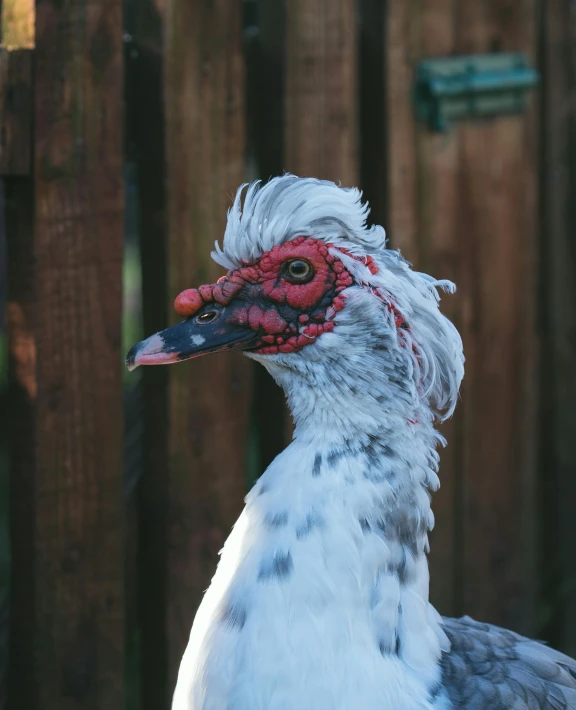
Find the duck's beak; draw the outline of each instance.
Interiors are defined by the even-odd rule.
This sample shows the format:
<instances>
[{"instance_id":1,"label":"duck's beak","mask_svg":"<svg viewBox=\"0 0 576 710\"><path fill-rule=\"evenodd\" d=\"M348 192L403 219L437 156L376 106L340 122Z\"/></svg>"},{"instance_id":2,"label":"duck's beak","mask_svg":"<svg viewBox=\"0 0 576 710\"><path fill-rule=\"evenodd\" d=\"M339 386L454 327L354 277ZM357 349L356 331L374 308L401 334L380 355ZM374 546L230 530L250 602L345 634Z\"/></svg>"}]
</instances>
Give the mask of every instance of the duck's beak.
<instances>
[{"instance_id":1,"label":"duck's beak","mask_svg":"<svg viewBox=\"0 0 576 710\"><path fill-rule=\"evenodd\" d=\"M213 302L201 312L134 345L127 355L126 364L130 371L141 365L152 365L169 364L196 357L209 353L227 350L239 350L250 349L258 345L259 338L257 333L248 326L240 325L234 321L234 304L223 306Z\"/></svg>"}]
</instances>

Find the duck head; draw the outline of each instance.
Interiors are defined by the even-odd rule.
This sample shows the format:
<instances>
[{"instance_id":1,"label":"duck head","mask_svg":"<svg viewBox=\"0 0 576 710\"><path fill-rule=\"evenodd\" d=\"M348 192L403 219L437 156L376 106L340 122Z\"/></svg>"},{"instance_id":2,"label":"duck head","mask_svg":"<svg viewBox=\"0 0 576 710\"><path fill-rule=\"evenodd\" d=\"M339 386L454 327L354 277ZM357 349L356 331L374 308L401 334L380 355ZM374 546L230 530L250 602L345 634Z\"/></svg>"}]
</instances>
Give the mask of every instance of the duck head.
<instances>
[{"instance_id":1,"label":"duck head","mask_svg":"<svg viewBox=\"0 0 576 710\"><path fill-rule=\"evenodd\" d=\"M229 271L217 282L185 290L176 297L174 308L182 321L135 345L127 355L127 366L170 364L225 350L240 350L263 363L286 390L295 377L308 386L342 387L348 378L370 390L371 383L404 380L403 390L415 401L450 413L454 407L463 370L462 344L456 329L438 310L438 289L453 290L453 285L413 271L399 253L386 248L385 230L378 226L367 227L368 206L361 203L361 193L355 189L344 189L331 182L286 175L266 183L240 187L230 211L222 248L217 245L212 257Z\"/></svg>"}]
</instances>

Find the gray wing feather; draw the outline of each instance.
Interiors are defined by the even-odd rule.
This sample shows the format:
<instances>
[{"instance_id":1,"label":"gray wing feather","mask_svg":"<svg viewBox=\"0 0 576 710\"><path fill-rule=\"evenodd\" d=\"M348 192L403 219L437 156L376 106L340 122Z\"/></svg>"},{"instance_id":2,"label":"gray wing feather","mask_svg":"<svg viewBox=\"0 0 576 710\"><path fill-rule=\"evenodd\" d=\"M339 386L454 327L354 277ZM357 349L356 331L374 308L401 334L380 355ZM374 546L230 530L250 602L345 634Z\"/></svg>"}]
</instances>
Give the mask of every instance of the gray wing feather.
<instances>
[{"instance_id":1,"label":"gray wing feather","mask_svg":"<svg viewBox=\"0 0 576 710\"><path fill-rule=\"evenodd\" d=\"M515 633L492 625L477 622L468 617L457 619L443 618L443 628L451 643L451 649L442 656L442 685L454 708L465 708L469 710L576 710L576 661L538 642L530 640Z\"/></svg>"}]
</instances>

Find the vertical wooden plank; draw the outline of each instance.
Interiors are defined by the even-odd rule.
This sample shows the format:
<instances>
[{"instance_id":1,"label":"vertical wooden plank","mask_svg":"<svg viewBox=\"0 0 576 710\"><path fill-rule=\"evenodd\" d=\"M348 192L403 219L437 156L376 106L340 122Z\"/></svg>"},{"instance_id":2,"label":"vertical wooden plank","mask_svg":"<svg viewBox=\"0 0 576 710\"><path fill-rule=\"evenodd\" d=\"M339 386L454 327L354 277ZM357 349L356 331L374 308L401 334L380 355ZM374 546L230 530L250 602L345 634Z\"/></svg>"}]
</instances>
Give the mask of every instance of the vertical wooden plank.
<instances>
[{"instance_id":1,"label":"vertical wooden plank","mask_svg":"<svg viewBox=\"0 0 576 710\"><path fill-rule=\"evenodd\" d=\"M420 57L450 55L455 47L455 26L452 0L425 0L417 5L393 4L390 9L385 47L387 67L389 181L389 221L391 245L399 249L416 267L436 276L458 282L462 224L458 222L459 135L457 131L440 135L431 133L415 123L411 97L414 66ZM432 601L442 613L455 614L460 612L459 586L460 503L460 444L458 433L462 416L460 412L440 428L449 445L441 453L441 489L434 497L435 528L431 536L431 551L429 557L431 568L430 596ZM442 302L442 311L459 327L458 294L454 297L446 296Z\"/></svg>"},{"instance_id":2,"label":"vertical wooden plank","mask_svg":"<svg viewBox=\"0 0 576 710\"><path fill-rule=\"evenodd\" d=\"M2 47L0 51L0 174L23 175L29 174L31 169L32 117L32 51L27 49L8 50Z\"/></svg>"},{"instance_id":3,"label":"vertical wooden plank","mask_svg":"<svg viewBox=\"0 0 576 710\"><path fill-rule=\"evenodd\" d=\"M247 151L253 172L263 180L273 176L282 174L283 168L284 139L285 45L285 0L275 0L263 3L259 0L245 3L252 14L244 20L245 51L246 61L246 106L248 119L246 129Z\"/></svg>"},{"instance_id":4,"label":"vertical wooden plank","mask_svg":"<svg viewBox=\"0 0 576 710\"><path fill-rule=\"evenodd\" d=\"M289 0L285 6L286 26L285 83L285 144L284 165L286 170L297 175L341 182L345 186L358 186L360 173L358 126L359 114L357 17L355 0ZM292 423L287 417L286 438L292 437Z\"/></svg>"},{"instance_id":5,"label":"vertical wooden plank","mask_svg":"<svg viewBox=\"0 0 576 710\"><path fill-rule=\"evenodd\" d=\"M138 225L142 278L142 324L144 335L166 328L168 316L165 135L164 128L164 76L163 5L153 0L137 0L130 4L125 15L125 25L128 32L126 75L127 117L127 142L131 159L136 165ZM168 706L166 614L167 550L167 483L166 468L168 457L168 370L164 368L141 368L140 377L141 409L141 450L142 462L137 501L138 537L138 606L140 707L144 710L157 710Z\"/></svg>"},{"instance_id":6,"label":"vertical wooden plank","mask_svg":"<svg viewBox=\"0 0 576 710\"><path fill-rule=\"evenodd\" d=\"M418 9L420 4L394 3L389 6L386 18L384 52L386 103L386 125L381 129L386 131L388 164L388 222L385 226L388 230L392 246L401 250L408 259L418 264L418 240L419 218L417 203L417 184L419 163L416 151L416 128L411 97L414 66L420 56L419 43L420 39Z\"/></svg>"},{"instance_id":7,"label":"vertical wooden plank","mask_svg":"<svg viewBox=\"0 0 576 710\"><path fill-rule=\"evenodd\" d=\"M33 529L33 520L28 510L16 511L22 515L16 524L11 517L10 505L12 476L18 478L21 486L28 482L33 463L27 433L33 424L31 417L32 408L28 391L21 385L24 380L33 389L34 376L28 328L33 291L24 292L31 287L33 190L30 176L32 135L32 52L26 48L33 44L34 2L10 0L0 4L0 29L3 45L0 49L0 183L0 350L0 432L0 552L0 708L6 709L8 700L12 618L16 617L21 629L30 627L21 613L22 608L10 609L10 580L15 578L10 569L10 521L29 539ZM16 655L31 648L27 639L19 639L13 644L19 648ZM6 338L8 328L11 332L10 353L6 361ZM7 262L8 250L15 259L13 268L8 273ZM28 688L22 691L20 698L24 705L31 696ZM26 582L27 571L20 568L15 574L24 573L20 580ZM7 295L16 296L8 309ZM16 384L15 369L22 379ZM30 586L27 594L34 593ZM9 471L9 457L12 467Z\"/></svg>"},{"instance_id":8,"label":"vertical wooden plank","mask_svg":"<svg viewBox=\"0 0 576 710\"><path fill-rule=\"evenodd\" d=\"M529 299L534 298L533 279L524 262L526 244L534 237L522 199L526 176L531 174L521 134L512 118L477 130L476 139L466 134L463 151L469 167L462 170L462 209L467 216L469 245L464 257L463 319L462 327L468 359L468 370L462 397L464 424L464 556L463 607L474 615L526 633L534 631L535 575L527 573L535 554L533 531L526 535L525 525L536 516L534 489L535 440L532 423L524 419L527 412L535 415L531 393L524 390L524 381L533 366L533 322L524 330L525 308L534 309ZM478 140L495 150L488 155L480 150ZM526 437L523 426L531 427Z\"/></svg>"},{"instance_id":9,"label":"vertical wooden plank","mask_svg":"<svg viewBox=\"0 0 576 710\"><path fill-rule=\"evenodd\" d=\"M10 404L8 392L8 354L6 332L7 315L6 311L8 286L6 220L5 200L6 192L4 180L0 180L0 710L6 710L8 691L9 649L10 645L9 602L10 569L9 512L9 476L8 455L10 443L9 420L8 408Z\"/></svg>"},{"instance_id":10,"label":"vertical wooden plank","mask_svg":"<svg viewBox=\"0 0 576 710\"><path fill-rule=\"evenodd\" d=\"M463 253L462 326L468 358L468 371L463 391L464 439L464 552L463 607L473 615L528 633L534 633L537 577L534 570L536 549L533 523L536 517L534 487L537 450L535 432L536 402L535 281L533 252L536 235L537 207L534 192L537 148L533 123L533 108L522 117L501 118L481 126L463 125L461 132L462 148L460 208L462 229L467 228ZM500 3L493 0L482 3L464 2L459 17L458 33L461 53L489 51L525 51L533 60L535 49L535 2Z\"/></svg>"},{"instance_id":11,"label":"vertical wooden plank","mask_svg":"<svg viewBox=\"0 0 576 710\"><path fill-rule=\"evenodd\" d=\"M166 16L166 128L168 169L169 291L170 302L180 290L201 283L213 282L223 271L209 259L214 240L222 237L228 206L243 176L244 134L244 69L241 45L241 4L220 0L210 3L191 3L184 0L170 0ZM245 461L250 389L249 362L238 353L208 357L170 368L169 436L168 607L169 689L173 689L178 668L196 609L215 569L218 553L241 509L245 488Z\"/></svg>"},{"instance_id":12,"label":"vertical wooden plank","mask_svg":"<svg viewBox=\"0 0 576 710\"><path fill-rule=\"evenodd\" d=\"M35 686L30 681L32 660L35 653L36 628L34 615L36 582L34 571L35 539L35 503L34 499L36 438L34 412L37 395L35 317L34 229L33 181L31 177L18 176L4 180L4 219L7 259L10 265L8 271L6 322L8 337L8 384L5 415L8 430L9 480L9 516L11 551L10 587L9 598L5 602L9 615L9 646L5 651L9 708L35 708Z\"/></svg>"},{"instance_id":13,"label":"vertical wooden plank","mask_svg":"<svg viewBox=\"0 0 576 710\"><path fill-rule=\"evenodd\" d=\"M285 59L284 4L283 0L262 3L258 0L246 5L252 16L245 19L246 94L248 177L252 179L260 178L264 181L283 172L284 144L284 69ZM252 445L256 455L248 475L253 478L259 476L285 445L286 424L289 419L284 393L265 369L259 363L253 363L253 404L251 416L252 437L256 442Z\"/></svg>"},{"instance_id":14,"label":"vertical wooden plank","mask_svg":"<svg viewBox=\"0 0 576 710\"><path fill-rule=\"evenodd\" d=\"M286 61L285 168L295 174L341 181L343 185L357 185L359 177L357 75L357 29L356 2L352 0L290 0L286 5Z\"/></svg>"},{"instance_id":15,"label":"vertical wooden plank","mask_svg":"<svg viewBox=\"0 0 576 710\"><path fill-rule=\"evenodd\" d=\"M388 23L387 61L390 173L390 212L392 241L413 261L440 277L453 278L461 288L454 298L446 298L445 309L463 333L467 363L461 403L454 420L445 431L451 447L442 455L441 478L445 487L434 503L438 528L432 539L432 599L445 613L465 613L525 631L534 629L536 591L534 530L535 508L534 491L536 450L534 437L536 362L535 356L534 253L536 210L534 195L536 146L531 112L524 117L498 118L489 123L454 126L446 136L434 135L414 123L411 96L414 68L419 58L485 52L496 50L534 52L535 3L424 0L416 5L392 4Z\"/></svg>"},{"instance_id":16,"label":"vertical wooden plank","mask_svg":"<svg viewBox=\"0 0 576 710\"><path fill-rule=\"evenodd\" d=\"M544 67L543 110L543 157L542 188L544 208L542 226L542 270L544 305L543 359L544 437L543 457L544 487L548 508L544 529L548 535L545 539L547 587L546 591L547 631L554 634L555 642L572 655L576 655L576 524L574 518L576 499L576 341L576 206L574 202L576 191L576 103L574 99L574 87L576 79L576 15L573 4L565 0L551 0L543 5L543 59Z\"/></svg>"},{"instance_id":17,"label":"vertical wooden plank","mask_svg":"<svg viewBox=\"0 0 576 710\"><path fill-rule=\"evenodd\" d=\"M0 50L0 171L1 179L0 230L0 281L0 338L5 334L4 312L6 307L6 324L12 333L11 352L18 355L18 375L29 383L35 379L29 345L28 329L33 289L26 296L25 291L31 287L32 201L32 182L30 176L32 109L32 52L27 49L6 50L3 46ZM1 490L0 497L5 503L0 516L0 708L6 708L10 641L9 610L9 582L10 578L9 527L10 512L8 506L10 479L8 470L8 448L15 449L30 424L31 407L27 389L12 386L4 393L5 382L0 382L1 402L3 432L9 430L5 440L0 443ZM18 451L11 451L14 475L28 481L27 467L31 463L29 450L26 444ZM10 273L10 284L6 284L8 273L6 261L9 250L16 266ZM22 517L15 525L20 525L32 522L26 510L22 512ZM8 290L12 300L8 309L6 299ZM10 356L10 370L13 375L14 358ZM16 379L10 375L9 380L13 386ZM16 291L18 304L12 297Z\"/></svg>"},{"instance_id":18,"label":"vertical wooden plank","mask_svg":"<svg viewBox=\"0 0 576 710\"><path fill-rule=\"evenodd\" d=\"M95 2L60 2L41 0L37 6L35 98L35 217L32 334L26 356L35 351L35 380L19 380L33 406L34 424L18 445L35 449L34 469L21 481L14 481L13 496L14 638L29 634L27 643L14 647L12 705L21 708L21 687L30 688L29 708L68 710L75 708L121 709L124 701L123 554L122 474L121 291L123 228L121 6L118 0ZM24 509L31 527L25 532L15 518ZM10 307L18 314L20 305L17 299Z\"/></svg>"},{"instance_id":19,"label":"vertical wooden plank","mask_svg":"<svg viewBox=\"0 0 576 710\"><path fill-rule=\"evenodd\" d=\"M358 52L359 70L359 87L360 183L365 198L370 204L370 219L373 223L385 226L388 221L388 169L386 131L386 74L384 46L386 39L387 6L380 0L359 0L360 35Z\"/></svg>"}]
</instances>

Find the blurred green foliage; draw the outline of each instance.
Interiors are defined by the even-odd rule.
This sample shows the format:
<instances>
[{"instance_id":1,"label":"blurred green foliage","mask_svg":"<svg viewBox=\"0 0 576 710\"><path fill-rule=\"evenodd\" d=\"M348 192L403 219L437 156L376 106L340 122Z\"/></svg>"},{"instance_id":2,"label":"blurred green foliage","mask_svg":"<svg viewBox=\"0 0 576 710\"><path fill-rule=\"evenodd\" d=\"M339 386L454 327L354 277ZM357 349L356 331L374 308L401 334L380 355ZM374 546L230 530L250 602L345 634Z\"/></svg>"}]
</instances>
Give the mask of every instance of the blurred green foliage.
<instances>
[{"instance_id":1,"label":"blurred green foliage","mask_svg":"<svg viewBox=\"0 0 576 710\"><path fill-rule=\"evenodd\" d=\"M124 285L123 322L122 339L122 363L126 354L130 347L142 338L141 295L141 278L140 255L139 250L136 244L126 244L124 255L123 279ZM124 378L131 375L122 364Z\"/></svg>"}]
</instances>

